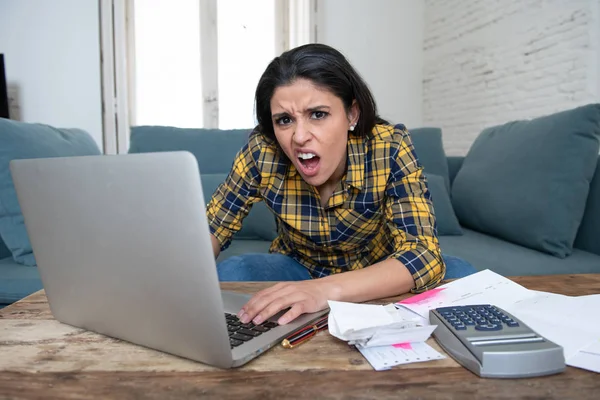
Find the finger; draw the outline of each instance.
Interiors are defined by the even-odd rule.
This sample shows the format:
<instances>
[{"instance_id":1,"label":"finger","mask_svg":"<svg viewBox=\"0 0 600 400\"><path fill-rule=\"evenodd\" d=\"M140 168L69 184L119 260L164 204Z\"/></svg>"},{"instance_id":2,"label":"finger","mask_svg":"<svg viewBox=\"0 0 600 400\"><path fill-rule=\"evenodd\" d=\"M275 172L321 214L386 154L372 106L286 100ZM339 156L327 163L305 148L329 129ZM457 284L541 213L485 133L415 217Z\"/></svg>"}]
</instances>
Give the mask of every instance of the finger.
<instances>
[{"instance_id":1,"label":"finger","mask_svg":"<svg viewBox=\"0 0 600 400\"><path fill-rule=\"evenodd\" d=\"M307 311L306 310L305 302L298 302L293 305L289 311L285 313L282 317L279 318L278 323L280 325L284 325L292 321Z\"/></svg>"},{"instance_id":2,"label":"finger","mask_svg":"<svg viewBox=\"0 0 600 400\"><path fill-rule=\"evenodd\" d=\"M272 287L261 291L257 293L244 305L240 311L240 313L244 313L252 318L260 311L271 301L280 295L278 293L287 288L287 284L277 284Z\"/></svg>"},{"instance_id":3,"label":"finger","mask_svg":"<svg viewBox=\"0 0 600 400\"><path fill-rule=\"evenodd\" d=\"M289 284L279 284L270 289L273 289L259 292L250 299L242 308L238 314L238 318L243 322L246 323L255 318L257 314L267 307L267 305L276 299L283 296L287 296L293 291Z\"/></svg>"},{"instance_id":4,"label":"finger","mask_svg":"<svg viewBox=\"0 0 600 400\"><path fill-rule=\"evenodd\" d=\"M307 296L303 293L294 293L288 296L282 296L275 299L262 310L257 314L253 321L255 324L259 324L281 311L298 303L303 303L307 301Z\"/></svg>"},{"instance_id":5,"label":"finger","mask_svg":"<svg viewBox=\"0 0 600 400\"><path fill-rule=\"evenodd\" d=\"M258 302L266 296L280 289L283 285L279 283L264 290L262 290L253 295L249 301L245 304L242 307L238 313L238 318L242 319L242 315L248 313L248 310L252 309L255 305Z\"/></svg>"}]
</instances>

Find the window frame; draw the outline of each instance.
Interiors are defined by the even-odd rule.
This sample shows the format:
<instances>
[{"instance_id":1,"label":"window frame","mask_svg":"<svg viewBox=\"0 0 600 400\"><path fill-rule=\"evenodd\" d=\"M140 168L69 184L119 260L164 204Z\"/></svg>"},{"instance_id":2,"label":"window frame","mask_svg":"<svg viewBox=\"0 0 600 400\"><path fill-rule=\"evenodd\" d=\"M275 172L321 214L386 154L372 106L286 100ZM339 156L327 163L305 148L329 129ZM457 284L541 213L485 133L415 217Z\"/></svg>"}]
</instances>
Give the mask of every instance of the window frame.
<instances>
[{"instance_id":1,"label":"window frame","mask_svg":"<svg viewBox=\"0 0 600 400\"><path fill-rule=\"evenodd\" d=\"M102 103L104 154L124 154L128 152L130 126L136 125L135 104L135 63L134 0L99 0L100 16ZM200 5L200 49L203 110L203 128L218 128L219 124L217 9L217 0L198 0ZM306 43L314 43L317 39L317 0L275 0L276 29L275 36L275 48L277 54Z\"/></svg>"}]
</instances>

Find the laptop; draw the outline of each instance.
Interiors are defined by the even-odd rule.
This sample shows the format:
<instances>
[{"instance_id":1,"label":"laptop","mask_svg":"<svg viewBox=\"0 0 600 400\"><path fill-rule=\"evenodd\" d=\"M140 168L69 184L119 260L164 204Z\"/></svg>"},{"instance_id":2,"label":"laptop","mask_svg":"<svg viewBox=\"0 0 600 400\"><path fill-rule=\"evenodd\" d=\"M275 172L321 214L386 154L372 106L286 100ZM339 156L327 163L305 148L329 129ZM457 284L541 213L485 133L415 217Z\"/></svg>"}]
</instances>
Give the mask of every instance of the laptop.
<instances>
[{"instance_id":1,"label":"laptop","mask_svg":"<svg viewBox=\"0 0 600 400\"><path fill-rule=\"evenodd\" d=\"M14 160L10 166L20 206L52 314L60 322L221 368L238 367L256 357L295 331L323 316L327 311L303 315L289 324L280 327L276 321L283 311L257 327L242 324L234 317L250 297L244 294L221 291L211 244L198 166L193 154L186 152L157 153Z\"/></svg>"}]
</instances>

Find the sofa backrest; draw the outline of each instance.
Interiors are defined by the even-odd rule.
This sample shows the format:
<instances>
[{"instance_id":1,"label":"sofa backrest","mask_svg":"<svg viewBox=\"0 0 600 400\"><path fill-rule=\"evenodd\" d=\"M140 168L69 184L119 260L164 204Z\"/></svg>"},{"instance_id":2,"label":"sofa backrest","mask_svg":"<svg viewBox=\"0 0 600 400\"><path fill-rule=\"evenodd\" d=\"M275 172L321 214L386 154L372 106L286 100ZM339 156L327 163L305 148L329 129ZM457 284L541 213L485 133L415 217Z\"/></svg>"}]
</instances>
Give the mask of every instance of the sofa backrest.
<instances>
[{"instance_id":1,"label":"sofa backrest","mask_svg":"<svg viewBox=\"0 0 600 400\"><path fill-rule=\"evenodd\" d=\"M447 158L449 174L450 184L451 182L451 185L454 180L454 179L461 167L465 157L463 156L448 156Z\"/></svg>"},{"instance_id":2,"label":"sofa backrest","mask_svg":"<svg viewBox=\"0 0 600 400\"><path fill-rule=\"evenodd\" d=\"M581 225L578 231L574 244L575 248L600 255L600 156L596 166L595 173L591 183L584 214ZM447 156L450 179L451 184L452 183L464 160L464 156Z\"/></svg>"},{"instance_id":3,"label":"sofa backrest","mask_svg":"<svg viewBox=\"0 0 600 400\"><path fill-rule=\"evenodd\" d=\"M11 251L7 248L1 237L0 238L0 260L10 257L12 255Z\"/></svg>"},{"instance_id":4,"label":"sofa backrest","mask_svg":"<svg viewBox=\"0 0 600 400\"><path fill-rule=\"evenodd\" d=\"M247 142L251 129L236 129L230 130L210 129L180 128L164 126L137 126L131 128L129 153L141 153L171 151L189 151L196 157L201 174L207 174L228 173L231 169L234 158L237 153Z\"/></svg>"},{"instance_id":5,"label":"sofa backrest","mask_svg":"<svg viewBox=\"0 0 600 400\"><path fill-rule=\"evenodd\" d=\"M590 192L588 196L584 216L575 241L574 246L579 249L594 253L600 255L600 158L599 156L596 168L595 173L590 186Z\"/></svg>"},{"instance_id":6,"label":"sofa backrest","mask_svg":"<svg viewBox=\"0 0 600 400\"><path fill-rule=\"evenodd\" d=\"M230 130L181 128L162 126L139 126L131 128L131 141L129 153L142 153L172 151L189 151L194 155L198 163L204 195L207 202L216 189L226 178L231 169L235 156L248 141L252 129L240 129ZM235 238L254 240L273 240L277 235L275 217L262 201L253 206L250 212L244 221L241 231L236 234Z\"/></svg>"}]
</instances>

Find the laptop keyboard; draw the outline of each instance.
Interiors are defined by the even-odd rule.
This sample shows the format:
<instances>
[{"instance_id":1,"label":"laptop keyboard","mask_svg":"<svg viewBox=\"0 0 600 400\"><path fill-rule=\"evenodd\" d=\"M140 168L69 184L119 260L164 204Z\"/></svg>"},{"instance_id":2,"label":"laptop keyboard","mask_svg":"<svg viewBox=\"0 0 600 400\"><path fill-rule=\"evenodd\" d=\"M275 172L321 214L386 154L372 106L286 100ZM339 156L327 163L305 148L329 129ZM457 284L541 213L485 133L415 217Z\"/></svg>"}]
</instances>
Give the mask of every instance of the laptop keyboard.
<instances>
[{"instance_id":1,"label":"laptop keyboard","mask_svg":"<svg viewBox=\"0 0 600 400\"><path fill-rule=\"evenodd\" d=\"M237 316L233 314L225 313L231 348L236 347L252 339L261 335L262 333L267 332L271 329L280 326L276 323L267 321L259 325L256 325L251 322L245 324L240 321Z\"/></svg>"}]
</instances>

